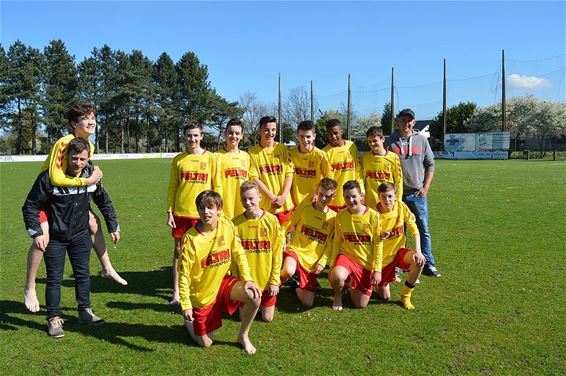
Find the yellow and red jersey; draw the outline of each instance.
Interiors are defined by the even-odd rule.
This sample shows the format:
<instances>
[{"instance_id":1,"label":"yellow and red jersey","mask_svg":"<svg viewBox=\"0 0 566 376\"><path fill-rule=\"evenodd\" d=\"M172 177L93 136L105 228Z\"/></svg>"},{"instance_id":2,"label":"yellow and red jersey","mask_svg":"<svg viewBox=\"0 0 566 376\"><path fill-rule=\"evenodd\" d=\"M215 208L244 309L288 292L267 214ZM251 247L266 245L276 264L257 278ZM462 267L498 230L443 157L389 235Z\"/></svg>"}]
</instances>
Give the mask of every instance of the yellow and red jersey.
<instances>
[{"instance_id":1,"label":"yellow and red jersey","mask_svg":"<svg viewBox=\"0 0 566 376\"><path fill-rule=\"evenodd\" d=\"M404 202L400 201L394 203L393 209L389 212L383 212L380 204L377 205L377 210L380 215L382 228L381 233L387 236L383 239L383 268L389 264L394 260L398 250L406 245L406 241L405 226L414 235L419 233L414 214L410 210Z\"/></svg>"},{"instance_id":2,"label":"yellow and red jersey","mask_svg":"<svg viewBox=\"0 0 566 376\"><path fill-rule=\"evenodd\" d=\"M205 234L200 233L195 226L185 233L178 262L180 301L182 309L203 308L214 302L217 297L220 286L223 279L229 271L232 263L237 265L240 277L244 281L252 281L247 261L241 243L234 226L228 218L223 216L219 219L217 229Z\"/></svg>"},{"instance_id":3,"label":"yellow and red jersey","mask_svg":"<svg viewBox=\"0 0 566 376\"><path fill-rule=\"evenodd\" d=\"M366 207L364 214L352 214L347 207L340 211L336 217L335 230L331 263L333 265L339 253L348 256L355 262L364 268L371 271L381 271L382 267L383 247L383 243L380 238L381 228L381 223L379 215L375 210Z\"/></svg>"},{"instance_id":4,"label":"yellow and red jersey","mask_svg":"<svg viewBox=\"0 0 566 376\"><path fill-rule=\"evenodd\" d=\"M67 145L75 138L75 134L69 134L58 139L52 147L48 156L41 167L41 171L49 170L49 176L51 183L55 186L65 187L84 186L86 185L86 178L82 178L66 175L68 160ZM90 147L90 157L92 158L95 148L95 146L89 141Z\"/></svg>"},{"instance_id":5,"label":"yellow and red jersey","mask_svg":"<svg viewBox=\"0 0 566 376\"><path fill-rule=\"evenodd\" d=\"M273 214L269 213L262 209L264 214L258 219L247 219L244 213L234 218L233 222L238 232L247 260L252 278L259 288L264 290L270 285L280 285L280 272L282 264L282 259L284 238L284 234L281 230L278 220ZM239 277L238 270L233 267L232 274Z\"/></svg>"},{"instance_id":6,"label":"yellow and red jersey","mask_svg":"<svg viewBox=\"0 0 566 376\"><path fill-rule=\"evenodd\" d=\"M328 205L335 206L345 206L345 203L343 195L343 185L348 181L353 180L357 180L363 191L363 182L360 175L361 171L358 161L358 151L356 146L352 141L344 140L344 146L332 147L330 144L324 147L323 151L327 154L333 173L333 177L337 184L336 196L332 202Z\"/></svg>"},{"instance_id":7,"label":"yellow and red jersey","mask_svg":"<svg viewBox=\"0 0 566 376\"><path fill-rule=\"evenodd\" d=\"M294 168L294 174L291 194L294 206L298 205L307 197L315 193L319 182L324 177L333 177L333 173L326 153L315 147L310 153L303 153L299 151L299 146L290 149L289 152Z\"/></svg>"},{"instance_id":8,"label":"yellow and red jersey","mask_svg":"<svg viewBox=\"0 0 566 376\"><path fill-rule=\"evenodd\" d=\"M241 203L240 196L240 185L248 179L250 164L249 154L241 150L236 153L231 152L221 149L216 153L220 177L222 181L223 212L227 217L231 219L244 212L244 209Z\"/></svg>"},{"instance_id":9,"label":"yellow and red jersey","mask_svg":"<svg viewBox=\"0 0 566 376\"><path fill-rule=\"evenodd\" d=\"M202 154L191 154L184 152L178 155L173 159L168 191L167 207L174 215L182 217L199 218L195 200L197 196L202 192L206 190L214 189L217 193L222 194L222 187L215 155L210 152L206 151Z\"/></svg>"},{"instance_id":10,"label":"yellow and red jersey","mask_svg":"<svg viewBox=\"0 0 566 376\"><path fill-rule=\"evenodd\" d=\"M286 232L293 231L292 240L286 249L296 253L299 261L302 266L311 272L314 272L317 264L325 267L332 254L333 238L334 234L336 213L327 208L325 212L316 210L313 205L310 203L300 205L289 220L283 225Z\"/></svg>"},{"instance_id":11,"label":"yellow and red jersey","mask_svg":"<svg viewBox=\"0 0 566 376\"><path fill-rule=\"evenodd\" d=\"M399 158L394 152L386 151L386 155L375 155L371 151L363 153L360 159L360 164L362 172L361 175L363 179L365 190L365 204L374 209L379 201L377 190L380 184L386 182L394 184L396 191L398 201L401 201L403 192L403 177Z\"/></svg>"},{"instance_id":12,"label":"yellow and red jersey","mask_svg":"<svg viewBox=\"0 0 566 376\"><path fill-rule=\"evenodd\" d=\"M261 145L256 145L248 150L251 162L249 179L259 178L274 195L279 195L283 189L285 180L288 176L292 176L294 171L289 152L286 146L282 144L277 143L272 147L261 147ZM272 213L277 213L292 210L293 206L291 195L289 194L282 208L272 209L270 201L266 194L262 194L262 199L259 205Z\"/></svg>"}]
</instances>

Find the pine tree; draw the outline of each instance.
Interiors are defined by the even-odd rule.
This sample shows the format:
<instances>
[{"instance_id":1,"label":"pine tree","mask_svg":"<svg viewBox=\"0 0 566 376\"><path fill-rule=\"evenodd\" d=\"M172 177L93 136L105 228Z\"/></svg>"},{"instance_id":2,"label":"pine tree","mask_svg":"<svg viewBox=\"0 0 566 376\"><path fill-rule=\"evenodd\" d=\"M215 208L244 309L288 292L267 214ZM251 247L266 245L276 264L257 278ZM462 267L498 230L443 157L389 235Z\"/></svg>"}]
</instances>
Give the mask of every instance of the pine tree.
<instances>
[{"instance_id":1,"label":"pine tree","mask_svg":"<svg viewBox=\"0 0 566 376\"><path fill-rule=\"evenodd\" d=\"M46 65L45 74L45 98L44 105L46 130L47 130L48 143L51 144L59 138L63 136L63 131L66 127L65 112L72 102L77 99L78 82L77 75L77 69L74 62L74 57L70 55L63 41L59 40L52 40L44 50L45 61Z\"/></svg>"}]
</instances>

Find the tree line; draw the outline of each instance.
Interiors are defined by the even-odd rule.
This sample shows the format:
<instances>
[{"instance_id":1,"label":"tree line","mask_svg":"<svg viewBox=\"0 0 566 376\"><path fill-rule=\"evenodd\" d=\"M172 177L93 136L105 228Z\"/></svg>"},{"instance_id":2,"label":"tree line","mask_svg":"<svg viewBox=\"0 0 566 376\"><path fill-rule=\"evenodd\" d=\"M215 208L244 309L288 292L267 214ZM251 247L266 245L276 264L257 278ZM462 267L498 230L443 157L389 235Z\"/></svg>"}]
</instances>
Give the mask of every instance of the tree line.
<instances>
[{"instance_id":1,"label":"tree line","mask_svg":"<svg viewBox=\"0 0 566 376\"><path fill-rule=\"evenodd\" d=\"M228 118L242 115L242 110L236 102L230 102L218 94L209 82L207 66L201 63L194 52L187 52L175 63L167 53L162 53L156 61L152 61L139 50L134 50L130 53L113 49L107 45L92 50L90 55L77 64L62 40L53 40L41 51L17 40L6 50L0 44L0 125L6 150L12 145L14 154L32 153L45 153L50 145L65 133L68 123L64 117L64 113L71 103L77 100L88 100L96 104L98 111L95 139L97 150L101 152L164 152L180 150L184 144L180 130L186 121L197 121L213 128L219 128Z\"/></svg>"},{"instance_id":2,"label":"tree line","mask_svg":"<svg viewBox=\"0 0 566 376\"><path fill-rule=\"evenodd\" d=\"M258 142L259 120L262 116L278 114L277 104L265 104L252 92L244 92L236 102L230 102L217 93L208 79L208 69L193 52L185 52L176 63L165 51L153 62L138 49L129 53L106 46L92 49L91 54L77 64L62 40L53 40L41 51L17 40L6 51L0 43L0 153L21 154L47 153L50 145L66 133L67 125L64 113L71 103L77 100L93 101L98 109L95 139L97 151L106 153L171 152L183 150L184 142L180 130L187 121L202 122L206 130L202 145L215 151L220 145L223 127L230 117L239 117L244 121L245 131L241 145L244 149ZM506 105L507 130L511 133L513 150L528 137L536 139L542 153L556 144L563 144L566 138L566 104L550 102L528 96L513 98ZM457 133L501 131L501 104L481 107L472 102L463 102L447 109L447 133ZM286 94L282 102L282 142L293 141L296 127L301 121L310 119L311 108L310 97L304 87L295 87ZM350 111L351 127L348 137L363 136L370 126L382 126L385 134L389 134L396 128L391 122L391 105L386 102L381 113L375 112L361 116L354 110ZM322 111L315 101L314 105L318 147L326 145L325 125L327 120L338 117L345 126L348 115L346 106ZM442 150L443 112L430 120L431 145L437 150Z\"/></svg>"}]
</instances>

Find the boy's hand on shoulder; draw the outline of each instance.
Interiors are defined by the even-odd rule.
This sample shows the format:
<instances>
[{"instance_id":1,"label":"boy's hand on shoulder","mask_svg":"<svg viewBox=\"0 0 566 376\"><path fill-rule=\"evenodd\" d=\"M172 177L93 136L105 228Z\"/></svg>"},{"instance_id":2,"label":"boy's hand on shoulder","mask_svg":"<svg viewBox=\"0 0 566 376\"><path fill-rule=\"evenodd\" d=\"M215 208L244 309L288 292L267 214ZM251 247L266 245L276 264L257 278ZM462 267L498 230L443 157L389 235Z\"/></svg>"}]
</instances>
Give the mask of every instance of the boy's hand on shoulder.
<instances>
[{"instance_id":1,"label":"boy's hand on shoulder","mask_svg":"<svg viewBox=\"0 0 566 376\"><path fill-rule=\"evenodd\" d=\"M86 181L87 185L91 185L98 184L102 178L103 177L103 173L102 172L98 166L94 166L94 169L90 177L86 179Z\"/></svg>"}]
</instances>

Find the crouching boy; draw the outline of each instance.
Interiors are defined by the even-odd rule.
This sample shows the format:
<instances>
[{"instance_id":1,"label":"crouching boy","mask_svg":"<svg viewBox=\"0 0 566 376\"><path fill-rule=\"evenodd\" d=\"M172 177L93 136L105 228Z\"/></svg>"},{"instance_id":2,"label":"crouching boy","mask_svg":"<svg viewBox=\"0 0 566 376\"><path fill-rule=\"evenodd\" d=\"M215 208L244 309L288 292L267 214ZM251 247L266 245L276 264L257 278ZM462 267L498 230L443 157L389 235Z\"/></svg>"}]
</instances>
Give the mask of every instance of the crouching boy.
<instances>
[{"instance_id":1,"label":"crouching boy","mask_svg":"<svg viewBox=\"0 0 566 376\"><path fill-rule=\"evenodd\" d=\"M368 305L373 288L377 286L381 280L381 275L383 244L379 236L381 229L379 214L374 210L366 206L363 202L363 195L359 183L354 180L345 183L343 187L344 199L347 206L337 214L335 222L335 233L333 241L333 251L331 261L332 268L329 273L329 280L334 290L334 299L332 305L334 310L342 310L342 296L345 286L349 286L351 299L355 307L363 308Z\"/></svg>"},{"instance_id":2,"label":"crouching boy","mask_svg":"<svg viewBox=\"0 0 566 376\"><path fill-rule=\"evenodd\" d=\"M249 330L260 306L261 291L252 280L246 258L239 238L233 223L222 214L222 200L219 194L209 189L200 193L195 200L200 220L195 226L184 234L178 267L179 275L180 300L186 327L193 340L201 347L209 347L213 341L213 332L222 326L221 311L233 314L241 303L245 304L241 317L241 326L238 340L247 354L254 354L256 349L249 340ZM237 265L240 279L227 275L233 260Z\"/></svg>"},{"instance_id":3,"label":"crouching boy","mask_svg":"<svg viewBox=\"0 0 566 376\"><path fill-rule=\"evenodd\" d=\"M389 283L395 280L395 271L396 267L408 272L407 278L404 285L401 289L401 300L405 309L410 310L415 308L411 302L411 294L417 280L422 272L425 260L420 248L420 235L415 221L415 217L404 202L398 200L394 184L384 183L378 187L379 202L376 209L380 213L382 223L381 238L383 242L383 260L382 277L378 287L378 296L384 300L388 300L390 296ZM414 236L415 252L405 247L406 243L405 227L407 227Z\"/></svg>"},{"instance_id":4,"label":"crouching boy","mask_svg":"<svg viewBox=\"0 0 566 376\"><path fill-rule=\"evenodd\" d=\"M317 277L323 270L332 253L332 245L336 213L327 206L334 199L337 183L332 179L324 177L317 186L314 203L310 203L310 198L306 196L307 203L302 203L289 220L283 226L288 231L292 231L292 240L288 246L284 255L284 262L281 277L283 284L296 273L299 283L295 292L304 307L310 308L313 304L316 292L319 286Z\"/></svg>"}]
</instances>

